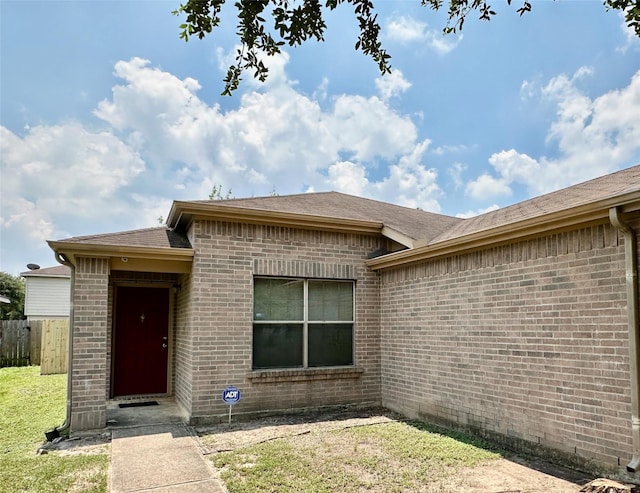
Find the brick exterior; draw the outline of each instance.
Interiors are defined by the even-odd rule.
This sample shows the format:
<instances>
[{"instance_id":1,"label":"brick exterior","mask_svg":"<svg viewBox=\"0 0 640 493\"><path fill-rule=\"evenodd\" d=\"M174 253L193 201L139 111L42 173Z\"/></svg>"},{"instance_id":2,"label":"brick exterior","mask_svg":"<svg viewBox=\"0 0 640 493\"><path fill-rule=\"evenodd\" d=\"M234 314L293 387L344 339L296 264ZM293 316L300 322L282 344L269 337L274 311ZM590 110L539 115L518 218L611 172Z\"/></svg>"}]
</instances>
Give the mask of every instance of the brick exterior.
<instances>
[{"instance_id":1,"label":"brick exterior","mask_svg":"<svg viewBox=\"0 0 640 493\"><path fill-rule=\"evenodd\" d=\"M471 430L493 437L512 438L511 443L527 442L614 466L632 457L628 334L623 247L616 231L606 224L495 247L382 272L381 289L382 405L410 416Z\"/></svg>"},{"instance_id":2,"label":"brick exterior","mask_svg":"<svg viewBox=\"0 0 640 493\"><path fill-rule=\"evenodd\" d=\"M333 405L380 404L408 416L463 429L526 448L554 449L579 462L589 459L612 467L627 463L632 453L630 368L623 236L607 223L489 247L374 272L365 266L367 254L389 246L381 236L316 231L195 219L188 234L196 254L189 274L158 274L109 271L109 259L77 257L75 273L71 428L79 430L104 427L110 394L113 293L117 283L164 283L173 286L169 369L171 377L168 393L183 407L193 424L224 419L228 410L220 395L225 386L236 385L243 391L233 413L246 415ZM280 371L251 371L254 276L277 276L355 280L355 367Z\"/></svg>"},{"instance_id":3,"label":"brick exterior","mask_svg":"<svg viewBox=\"0 0 640 493\"><path fill-rule=\"evenodd\" d=\"M174 365L174 394L177 401L190 417L192 412L192 393L193 371L192 359L193 349L192 314L191 287L192 278L191 274L180 276L175 306L173 347Z\"/></svg>"},{"instance_id":4,"label":"brick exterior","mask_svg":"<svg viewBox=\"0 0 640 493\"><path fill-rule=\"evenodd\" d=\"M242 400L234 408L235 413L248 413L268 410L301 408L328 405L372 403L380 403L380 346L379 337L378 276L363 266L367 254L381 248L383 239L372 236L298 230L281 227L261 226L210 221L195 221L193 239L196 252L191 277L191 319L184 332L190 335L191 393L191 420L199 421L226 414L227 406L221 401L221 391L231 383L242 389ZM356 280L355 371L314 371L251 372L253 303L252 286L254 275L341 279Z\"/></svg>"},{"instance_id":5,"label":"brick exterior","mask_svg":"<svg viewBox=\"0 0 640 493\"><path fill-rule=\"evenodd\" d=\"M106 398L109 364L107 357L108 343L107 335L108 331L109 263L107 259L85 258L77 258L75 270L74 313L72 377L71 390L72 395L71 426L72 430L79 430L101 428L106 425Z\"/></svg>"}]
</instances>

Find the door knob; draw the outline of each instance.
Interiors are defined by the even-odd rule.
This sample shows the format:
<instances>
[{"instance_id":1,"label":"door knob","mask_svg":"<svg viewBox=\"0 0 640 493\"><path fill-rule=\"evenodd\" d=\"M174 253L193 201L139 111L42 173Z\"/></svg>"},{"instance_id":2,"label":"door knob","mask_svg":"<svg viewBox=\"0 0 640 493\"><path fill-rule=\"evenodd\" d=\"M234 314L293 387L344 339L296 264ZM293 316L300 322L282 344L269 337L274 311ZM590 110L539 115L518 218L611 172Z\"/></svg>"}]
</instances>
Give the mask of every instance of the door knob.
<instances>
[{"instance_id":1,"label":"door knob","mask_svg":"<svg viewBox=\"0 0 640 493\"><path fill-rule=\"evenodd\" d=\"M168 347L167 344L163 343L162 346L163 348L167 348Z\"/></svg>"}]
</instances>

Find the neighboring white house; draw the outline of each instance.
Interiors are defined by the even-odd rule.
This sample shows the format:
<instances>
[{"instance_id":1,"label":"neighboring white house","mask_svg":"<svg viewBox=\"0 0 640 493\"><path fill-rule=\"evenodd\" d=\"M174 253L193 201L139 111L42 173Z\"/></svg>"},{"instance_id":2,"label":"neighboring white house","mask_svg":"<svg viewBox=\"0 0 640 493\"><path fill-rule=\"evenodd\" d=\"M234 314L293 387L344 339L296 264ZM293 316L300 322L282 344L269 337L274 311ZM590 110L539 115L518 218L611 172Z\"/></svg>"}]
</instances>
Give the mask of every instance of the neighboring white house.
<instances>
[{"instance_id":1,"label":"neighboring white house","mask_svg":"<svg viewBox=\"0 0 640 493\"><path fill-rule=\"evenodd\" d=\"M20 274L25 280L25 315L28 320L64 319L69 317L70 307L70 280L71 272L68 266L61 266L42 268L27 271Z\"/></svg>"}]
</instances>

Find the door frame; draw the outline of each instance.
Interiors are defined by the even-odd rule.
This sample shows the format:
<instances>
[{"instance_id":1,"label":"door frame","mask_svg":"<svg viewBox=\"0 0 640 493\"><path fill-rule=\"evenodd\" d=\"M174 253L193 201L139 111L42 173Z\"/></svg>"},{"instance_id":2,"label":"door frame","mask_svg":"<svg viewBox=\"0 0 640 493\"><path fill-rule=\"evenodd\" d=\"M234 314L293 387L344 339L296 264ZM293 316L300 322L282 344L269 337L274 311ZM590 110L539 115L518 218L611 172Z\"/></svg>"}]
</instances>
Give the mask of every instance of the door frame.
<instances>
[{"instance_id":1,"label":"door frame","mask_svg":"<svg viewBox=\"0 0 640 493\"><path fill-rule=\"evenodd\" d=\"M110 346L110 360L109 364L110 368L109 381L109 399L119 398L114 396L115 352L115 347L117 334L115 325L117 306L117 293L119 287L144 288L152 288L167 289L169 295L168 312L168 328L167 335L168 339L167 362L167 371L166 394L151 394L149 395L173 396L173 355L174 349L173 345L174 323L173 309L174 307L174 291L175 283L168 281L156 282L128 280L120 280L112 284L112 305L110 321L110 333L111 337Z\"/></svg>"}]
</instances>

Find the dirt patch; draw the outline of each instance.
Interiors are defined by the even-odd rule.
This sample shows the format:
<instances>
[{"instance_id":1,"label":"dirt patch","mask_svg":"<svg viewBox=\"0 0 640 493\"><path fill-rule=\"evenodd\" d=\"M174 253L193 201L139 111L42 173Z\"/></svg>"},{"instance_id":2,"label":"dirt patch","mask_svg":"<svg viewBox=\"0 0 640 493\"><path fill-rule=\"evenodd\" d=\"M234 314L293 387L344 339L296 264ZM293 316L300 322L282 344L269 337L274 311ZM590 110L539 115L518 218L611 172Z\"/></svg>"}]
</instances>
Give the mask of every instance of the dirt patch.
<instances>
[{"instance_id":1,"label":"dirt patch","mask_svg":"<svg viewBox=\"0 0 640 493\"><path fill-rule=\"evenodd\" d=\"M69 439L57 439L52 442L47 443L40 448L41 453L54 453L60 456L94 455L107 454L110 452L111 432L106 432L99 435L81 436L73 437Z\"/></svg>"},{"instance_id":2,"label":"dirt patch","mask_svg":"<svg viewBox=\"0 0 640 493\"><path fill-rule=\"evenodd\" d=\"M222 424L206 427L199 427L197 430L203 444L207 449L209 453L231 451L271 440L327 431L345 428L390 422L395 419L387 415L379 413L365 414L354 412L337 412L322 414L316 413L271 417L249 422L234 422L230 425Z\"/></svg>"},{"instance_id":3,"label":"dirt patch","mask_svg":"<svg viewBox=\"0 0 640 493\"><path fill-rule=\"evenodd\" d=\"M367 485L366 491L384 491L384 485L376 482L378 478L372 477L371 468L358 471L358 462L347 460L354 454L367 455L387 470L381 474L407 473L406 468L411 468L411 464L402 463L393 457L385 457L378 461L381 451L373 441L362 440L345 444L334 443L330 431L377 425L403 420L398 416L383 410L371 412L348 411L272 417L248 422L233 422L230 426L226 424L197 428L205 455L234 451L274 440L291 440L299 447L311 450L326 464L328 455L333 455L332 460L343 466L348 463L360 480ZM541 460L523 458L504 453L501 458L489 461L472 468L459 468L445 479L436 479L430 484L413 484L409 491L432 492L503 493L525 493L537 492L560 493L578 493L583 486L594 478L578 472L549 464ZM247 456L247 467L251 467L251 459Z\"/></svg>"}]
</instances>

